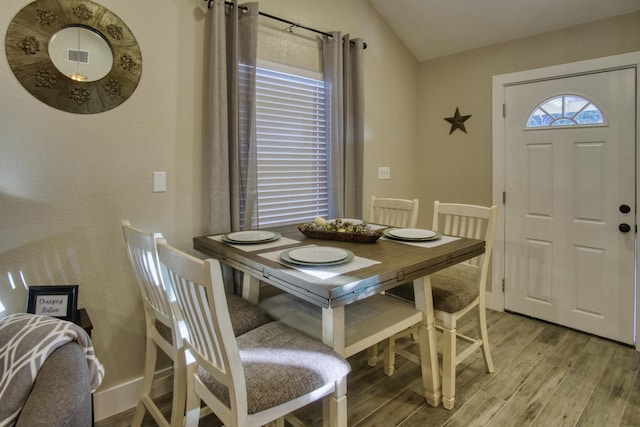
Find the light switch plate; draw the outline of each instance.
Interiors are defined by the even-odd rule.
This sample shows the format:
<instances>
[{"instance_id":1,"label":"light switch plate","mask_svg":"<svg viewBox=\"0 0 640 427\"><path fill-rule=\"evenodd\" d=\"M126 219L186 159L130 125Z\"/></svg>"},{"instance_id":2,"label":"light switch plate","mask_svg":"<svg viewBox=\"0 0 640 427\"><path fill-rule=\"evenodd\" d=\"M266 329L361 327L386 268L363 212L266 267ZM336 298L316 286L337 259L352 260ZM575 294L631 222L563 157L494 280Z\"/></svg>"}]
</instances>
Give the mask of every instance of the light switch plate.
<instances>
[{"instance_id":1,"label":"light switch plate","mask_svg":"<svg viewBox=\"0 0 640 427\"><path fill-rule=\"evenodd\" d=\"M391 179L390 167L379 167L378 170L378 179L381 180L387 180Z\"/></svg>"},{"instance_id":2,"label":"light switch plate","mask_svg":"<svg viewBox=\"0 0 640 427\"><path fill-rule=\"evenodd\" d=\"M166 192L166 172L162 171L163 172L154 172L153 179L153 191L156 192Z\"/></svg>"}]
</instances>

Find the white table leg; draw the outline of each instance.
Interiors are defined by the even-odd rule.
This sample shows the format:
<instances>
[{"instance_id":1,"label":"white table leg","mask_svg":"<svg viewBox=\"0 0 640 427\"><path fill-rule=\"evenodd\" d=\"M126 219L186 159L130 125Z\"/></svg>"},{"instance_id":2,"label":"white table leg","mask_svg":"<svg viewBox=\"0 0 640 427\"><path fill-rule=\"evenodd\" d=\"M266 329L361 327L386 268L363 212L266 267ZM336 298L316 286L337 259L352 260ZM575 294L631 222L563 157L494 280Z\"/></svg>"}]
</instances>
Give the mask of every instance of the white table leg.
<instances>
[{"instance_id":1,"label":"white table leg","mask_svg":"<svg viewBox=\"0 0 640 427\"><path fill-rule=\"evenodd\" d=\"M438 358L436 344L436 335L432 293L430 276L422 277L424 278L413 280L416 308L424 312L423 320L418 326L418 339L420 350L420 354L421 366L425 398L428 404L435 407L439 406L441 399L441 387L438 364Z\"/></svg>"},{"instance_id":2,"label":"white table leg","mask_svg":"<svg viewBox=\"0 0 640 427\"><path fill-rule=\"evenodd\" d=\"M243 273L242 297L250 302L254 304L258 304L261 282L259 279L251 275L246 272Z\"/></svg>"},{"instance_id":3,"label":"white table leg","mask_svg":"<svg viewBox=\"0 0 640 427\"><path fill-rule=\"evenodd\" d=\"M348 357L345 354L345 306L339 306L331 309L331 307L322 309L322 339L325 344L333 348L336 352L344 357Z\"/></svg>"}]
</instances>

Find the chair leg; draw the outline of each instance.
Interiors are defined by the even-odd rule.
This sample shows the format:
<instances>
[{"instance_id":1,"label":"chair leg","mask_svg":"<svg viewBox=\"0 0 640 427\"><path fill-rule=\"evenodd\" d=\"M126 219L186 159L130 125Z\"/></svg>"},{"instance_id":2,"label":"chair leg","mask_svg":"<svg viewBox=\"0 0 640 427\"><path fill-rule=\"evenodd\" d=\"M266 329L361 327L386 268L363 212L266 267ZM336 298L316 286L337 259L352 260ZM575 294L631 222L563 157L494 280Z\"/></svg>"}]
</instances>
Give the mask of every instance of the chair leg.
<instances>
[{"instance_id":1,"label":"chair leg","mask_svg":"<svg viewBox=\"0 0 640 427\"><path fill-rule=\"evenodd\" d=\"M378 348L378 344L374 344L367 349L367 357L368 366L373 367L375 367L377 363Z\"/></svg>"},{"instance_id":2,"label":"chair leg","mask_svg":"<svg viewBox=\"0 0 640 427\"><path fill-rule=\"evenodd\" d=\"M347 404L346 387L347 389L346 377L344 377L337 381L334 392L323 399L323 427L347 427Z\"/></svg>"},{"instance_id":3,"label":"chair leg","mask_svg":"<svg viewBox=\"0 0 640 427\"><path fill-rule=\"evenodd\" d=\"M147 334L146 343L146 353L142 384L138 402L131 424L132 427L138 427L142 424L146 410L144 402L150 396L154 378L157 356L157 348L150 335L151 334Z\"/></svg>"},{"instance_id":4,"label":"chair leg","mask_svg":"<svg viewBox=\"0 0 640 427\"><path fill-rule=\"evenodd\" d=\"M384 371L385 375L390 376L394 375L395 365L395 336L391 336L388 340L386 348L384 350Z\"/></svg>"},{"instance_id":5,"label":"chair leg","mask_svg":"<svg viewBox=\"0 0 640 427\"><path fill-rule=\"evenodd\" d=\"M171 427L182 427L184 422L186 401L186 380L185 355L184 351L179 351L175 356L173 371L173 391L172 402L171 423Z\"/></svg>"},{"instance_id":6,"label":"chair leg","mask_svg":"<svg viewBox=\"0 0 640 427\"><path fill-rule=\"evenodd\" d=\"M484 307L480 307L479 312L478 324L479 328L479 332L482 342L482 347L484 360L487 368L488 373L494 373L494 367L490 351L487 329L486 311Z\"/></svg>"},{"instance_id":7,"label":"chair leg","mask_svg":"<svg viewBox=\"0 0 640 427\"><path fill-rule=\"evenodd\" d=\"M195 377L197 366L197 364L193 363L185 368L186 378L186 408L185 427L197 427L199 423L201 400L195 390Z\"/></svg>"},{"instance_id":8,"label":"chair leg","mask_svg":"<svg viewBox=\"0 0 640 427\"><path fill-rule=\"evenodd\" d=\"M443 363L442 400L444 408L449 410L453 409L455 402L456 351L456 322L452 315L447 313L443 320Z\"/></svg>"}]
</instances>

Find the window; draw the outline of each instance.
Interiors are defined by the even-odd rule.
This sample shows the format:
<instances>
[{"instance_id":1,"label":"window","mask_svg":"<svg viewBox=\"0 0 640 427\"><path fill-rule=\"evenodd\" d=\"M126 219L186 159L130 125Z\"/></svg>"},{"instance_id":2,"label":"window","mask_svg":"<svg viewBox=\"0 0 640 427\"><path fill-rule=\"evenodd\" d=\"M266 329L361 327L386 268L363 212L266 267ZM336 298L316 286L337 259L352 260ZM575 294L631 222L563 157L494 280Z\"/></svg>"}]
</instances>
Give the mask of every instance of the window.
<instances>
[{"instance_id":1,"label":"window","mask_svg":"<svg viewBox=\"0 0 640 427\"><path fill-rule=\"evenodd\" d=\"M328 215L327 176L328 170L325 125L325 100L324 83L321 77L312 78L299 71L288 72L258 66L256 80L256 125L258 168L258 226L264 227L304 222L317 216Z\"/></svg>"},{"instance_id":2,"label":"window","mask_svg":"<svg viewBox=\"0 0 640 427\"><path fill-rule=\"evenodd\" d=\"M604 116L600 109L592 102L589 100L577 95L566 94L545 100L534 109L527 122L526 129L539 128L575 126L588 126L601 125L605 124Z\"/></svg>"}]
</instances>

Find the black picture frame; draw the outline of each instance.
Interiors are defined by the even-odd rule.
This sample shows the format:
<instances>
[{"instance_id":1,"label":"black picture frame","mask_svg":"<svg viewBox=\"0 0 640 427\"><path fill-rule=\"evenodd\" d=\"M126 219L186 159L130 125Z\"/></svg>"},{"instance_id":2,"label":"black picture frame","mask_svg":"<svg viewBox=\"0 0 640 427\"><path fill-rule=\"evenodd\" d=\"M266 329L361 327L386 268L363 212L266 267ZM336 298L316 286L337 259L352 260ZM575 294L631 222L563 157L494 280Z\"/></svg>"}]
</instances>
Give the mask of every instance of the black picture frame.
<instances>
[{"instance_id":1,"label":"black picture frame","mask_svg":"<svg viewBox=\"0 0 640 427\"><path fill-rule=\"evenodd\" d=\"M27 312L33 314L45 315L58 318L69 321L76 322L78 318L77 304L78 296L78 285L66 285L62 286L29 286Z\"/></svg>"}]
</instances>

